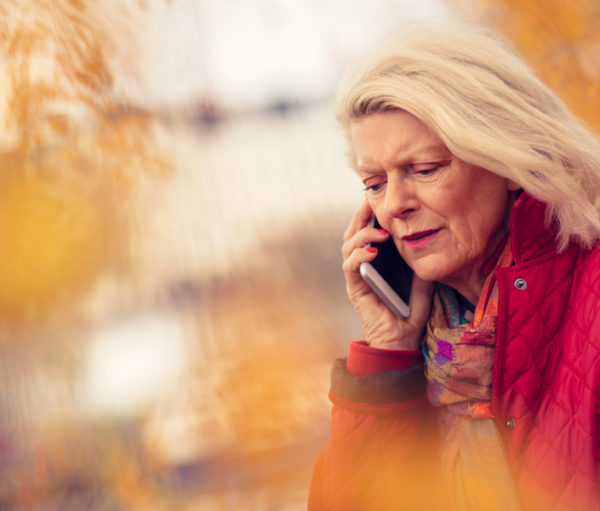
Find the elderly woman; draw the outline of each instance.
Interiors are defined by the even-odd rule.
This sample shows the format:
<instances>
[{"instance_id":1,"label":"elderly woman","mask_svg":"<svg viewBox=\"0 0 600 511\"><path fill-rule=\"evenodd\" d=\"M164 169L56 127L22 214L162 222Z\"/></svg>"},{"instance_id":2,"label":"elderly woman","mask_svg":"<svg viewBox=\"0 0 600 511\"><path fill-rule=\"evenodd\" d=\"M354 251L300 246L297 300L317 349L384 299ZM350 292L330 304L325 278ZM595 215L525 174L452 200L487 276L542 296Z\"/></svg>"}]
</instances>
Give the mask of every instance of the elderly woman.
<instances>
[{"instance_id":1,"label":"elderly woman","mask_svg":"<svg viewBox=\"0 0 600 511\"><path fill-rule=\"evenodd\" d=\"M416 28L387 40L342 85L338 99L338 117L348 137L352 163L367 193L345 234L342 250L348 294L363 327L366 340L351 342L348 357L335 362L330 394L333 405L331 438L315 467L309 501L309 510L442 509L563 510L600 510L600 428L599 423L600 369L600 182L600 146L596 138L580 124L557 97L535 78L529 68L495 37L475 29L433 26ZM359 274L360 264L375 259L378 250L368 245L390 238L414 273L409 318L398 318L376 295ZM383 229L369 226L373 214Z\"/></svg>"}]
</instances>

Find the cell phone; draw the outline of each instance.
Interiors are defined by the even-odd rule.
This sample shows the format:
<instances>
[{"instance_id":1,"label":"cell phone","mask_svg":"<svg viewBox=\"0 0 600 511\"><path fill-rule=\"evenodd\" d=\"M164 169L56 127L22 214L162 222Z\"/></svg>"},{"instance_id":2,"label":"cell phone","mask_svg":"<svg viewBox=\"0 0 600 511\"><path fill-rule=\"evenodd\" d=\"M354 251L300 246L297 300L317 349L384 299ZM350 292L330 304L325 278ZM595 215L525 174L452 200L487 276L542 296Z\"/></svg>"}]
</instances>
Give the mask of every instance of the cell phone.
<instances>
[{"instance_id":1,"label":"cell phone","mask_svg":"<svg viewBox=\"0 0 600 511\"><path fill-rule=\"evenodd\" d=\"M412 285L413 271L402 258L395 245L390 235L383 243L374 243L370 245L378 248L378 253L375 259L370 262L360 263L360 273L363 278L377 295L397 316L405 318L410 314L410 294ZM376 228L382 228L374 215L370 225Z\"/></svg>"}]
</instances>

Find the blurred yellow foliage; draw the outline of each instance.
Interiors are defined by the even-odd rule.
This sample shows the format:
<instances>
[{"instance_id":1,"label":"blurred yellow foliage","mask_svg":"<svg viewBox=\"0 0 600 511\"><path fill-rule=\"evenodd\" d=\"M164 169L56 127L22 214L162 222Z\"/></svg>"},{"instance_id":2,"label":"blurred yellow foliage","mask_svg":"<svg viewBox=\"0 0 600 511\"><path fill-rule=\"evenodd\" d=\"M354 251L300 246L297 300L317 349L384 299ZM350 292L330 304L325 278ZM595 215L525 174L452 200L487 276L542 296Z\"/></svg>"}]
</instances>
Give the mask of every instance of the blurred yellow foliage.
<instances>
[{"instance_id":1,"label":"blurred yellow foliage","mask_svg":"<svg viewBox=\"0 0 600 511\"><path fill-rule=\"evenodd\" d=\"M8 128L18 129L18 147L25 151L33 146L50 143L46 130L48 123L60 133L64 133L70 110L83 108L99 112L110 101L109 90L112 80L106 57L111 40L92 10L92 3L84 0L75 2L63 0L27 0L3 2L0 8L0 26L3 36L0 42L0 49L4 58L5 72L11 86L9 95L6 99L6 117ZM57 116L62 117L62 122L54 122Z\"/></svg>"},{"instance_id":2,"label":"blurred yellow foliage","mask_svg":"<svg viewBox=\"0 0 600 511\"><path fill-rule=\"evenodd\" d=\"M117 45L108 30L106 14L98 3L87 0L14 0L0 3L0 113L5 118L0 127L0 278L0 322L33 321L41 314L65 312L68 298L87 288L118 259L128 255L127 203L140 176L168 176L169 162L156 145L153 115L116 100L112 92L113 74L110 57Z\"/></svg>"},{"instance_id":3,"label":"blurred yellow foliage","mask_svg":"<svg viewBox=\"0 0 600 511\"><path fill-rule=\"evenodd\" d=\"M475 19L493 27L508 38L536 71L539 77L563 99L574 113L600 132L600 33L598 29L600 22L600 4L595 0L467 0L450 2L455 4L460 4L466 17Z\"/></svg>"},{"instance_id":4,"label":"blurred yellow foliage","mask_svg":"<svg viewBox=\"0 0 600 511\"><path fill-rule=\"evenodd\" d=\"M0 175L0 280L0 316L6 319L28 319L28 315L58 305L57 300L89 283L102 265L106 263L107 252L104 247L107 241L106 234L104 212L81 191L65 186L60 187L39 175L27 176L20 172L14 158L5 156L0 160L3 171Z\"/></svg>"},{"instance_id":5,"label":"blurred yellow foliage","mask_svg":"<svg viewBox=\"0 0 600 511\"><path fill-rule=\"evenodd\" d=\"M108 272L134 260L130 253L130 219L138 183L146 177L167 176L171 166L157 143L154 116L144 110L130 106L113 91L114 55L119 45L129 45L128 33L115 24L125 22L124 3L89 0L9 0L0 2L0 212L0 360L14 378L2 380L0 438L0 508L92 509L159 509L157 478L161 469L158 456L141 443L136 424L88 422L77 412L75 380L81 370L80 347L71 342L82 338L75 316L91 287ZM49 402L46 410L35 404Z\"/></svg>"}]
</instances>

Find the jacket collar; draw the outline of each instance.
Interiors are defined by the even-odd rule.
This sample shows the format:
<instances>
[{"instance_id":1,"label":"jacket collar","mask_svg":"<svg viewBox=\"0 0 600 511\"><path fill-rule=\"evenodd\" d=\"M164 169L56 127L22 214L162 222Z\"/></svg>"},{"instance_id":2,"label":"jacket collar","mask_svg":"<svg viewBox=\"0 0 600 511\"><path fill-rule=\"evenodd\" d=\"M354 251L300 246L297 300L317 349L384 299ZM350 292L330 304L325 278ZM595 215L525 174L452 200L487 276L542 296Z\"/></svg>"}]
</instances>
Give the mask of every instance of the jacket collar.
<instances>
[{"instance_id":1,"label":"jacket collar","mask_svg":"<svg viewBox=\"0 0 600 511\"><path fill-rule=\"evenodd\" d=\"M539 201L531 196L527 192L523 192L515 202L510 219L510 230L511 246L514 262L518 264L544 255L557 253L556 226L553 222L549 227L546 218L546 204Z\"/></svg>"}]
</instances>

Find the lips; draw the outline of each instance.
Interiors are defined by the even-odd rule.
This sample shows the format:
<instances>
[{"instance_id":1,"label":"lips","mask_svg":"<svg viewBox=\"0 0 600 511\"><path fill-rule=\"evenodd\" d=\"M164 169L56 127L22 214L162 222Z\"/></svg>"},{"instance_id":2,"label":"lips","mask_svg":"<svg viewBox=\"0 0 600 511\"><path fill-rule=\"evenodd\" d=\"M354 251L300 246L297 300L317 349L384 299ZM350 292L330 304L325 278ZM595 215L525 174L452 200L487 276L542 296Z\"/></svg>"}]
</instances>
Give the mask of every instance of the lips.
<instances>
[{"instance_id":1,"label":"lips","mask_svg":"<svg viewBox=\"0 0 600 511\"><path fill-rule=\"evenodd\" d=\"M422 250L426 248L429 244L434 242L437 238L442 229L435 229L423 231L416 232L401 238L403 245L406 249L415 250Z\"/></svg>"},{"instance_id":2,"label":"lips","mask_svg":"<svg viewBox=\"0 0 600 511\"><path fill-rule=\"evenodd\" d=\"M440 231L440 229L434 229L432 230L422 231L418 232L402 237L402 240L407 241L417 241Z\"/></svg>"}]
</instances>

